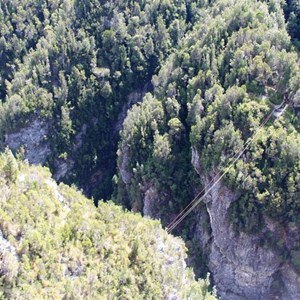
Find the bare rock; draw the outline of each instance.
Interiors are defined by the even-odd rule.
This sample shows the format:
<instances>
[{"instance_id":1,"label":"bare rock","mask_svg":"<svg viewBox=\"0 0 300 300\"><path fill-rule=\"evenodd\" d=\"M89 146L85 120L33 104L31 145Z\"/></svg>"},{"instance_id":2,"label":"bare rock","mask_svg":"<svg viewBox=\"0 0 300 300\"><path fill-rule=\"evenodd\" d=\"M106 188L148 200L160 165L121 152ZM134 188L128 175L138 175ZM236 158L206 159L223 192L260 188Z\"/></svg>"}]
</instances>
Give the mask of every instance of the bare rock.
<instances>
[{"instance_id":1,"label":"bare rock","mask_svg":"<svg viewBox=\"0 0 300 300\"><path fill-rule=\"evenodd\" d=\"M195 170L200 176L201 172L201 166L200 161L199 154L196 148L194 146L191 148L192 152L192 157L191 162L194 167Z\"/></svg>"},{"instance_id":2,"label":"bare rock","mask_svg":"<svg viewBox=\"0 0 300 300\"><path fill-rule=\"evenodd\" d=\"M73 160L69 159L65 160L60 159L56 159L55 162L55 172L53 176L55 180L59 181L66 177L67 177L67 175L73 168L74 164L75 164Z\"/></svg>"},{"instance_id":3,"label":"bare rock","mask_svg":"<svg viewBox=\"0 0 300 300\"><path fill-rule=\"evenodd\" d=\"M231 203L237 199L237 195L227 189L220 181L211 192L207 198L207 208L210 218L213 241L211 247L211 252L209 258L209 267L214 277L217 288L223 299L266 299L272 284L273 277L282 264L274 252L267 248L259 246L259 237L242 233L236 233L228 220L228 210Z\"/></svg>"},{"instance_id":4,"label":"bare rock","mask_svg":"<svg viewBox=\"0 0 300 300\"><path fill-rule=\"evenodd\" d=\"M143 214L144 216L148 216L154 218L156 214L155 206L156 207L157 207L157 203L159 203L160 199L159 193L155 187L150 186L146 191L145 193L144 200Z\"/></svg>"},{"instance_id":5,"label":"bare rock","mask_svg":"<svg viewBox=\"0 0 300 300\"><path fill-rule=\"evenodd\" d=\"M129 184L133 175L131 171L130 173L128 166L129 158L129 149L127 145L123 145L121 151L118 151L118 154L121 158L120 162L118 166L120 171L120 174L122 179L125 184Z\"/></svg>"},{"instance_id":6,"label":"bare rock","mask_svg":"<svg viewBox=\"0 0 300 300\"><path fill-rule=\"evenodd\" d=\"M208 213L211 230L210 241L201 228L196 229L196 235L199 243L207 248L207 244L210 245L208 250L209 268L213 276L218 292L223 300L249 300L264 299L296 300L300 299L300 278L291 265L287 262L283 262L274 250L261 244L263 233L259 235L251 235L241 232L236 232L229 221L228 212L230 205L239 198L239 195L226 187L221 180L209 193L205 200ZM292 245L292 241L299 240L300 232L298 227L283 229L281 225L265 217L266 229L275 235L280 233L280 237L284 240L285 244L288 248ZM210 187L210 180L214 177L216 172L212 171L210 175L203 176L200 172L201 166L199 159L199 155L196 149L192 149L193 153L192 164L201 177L207 191ZM200 222L198 227L201 227Z\"/></svg>"},{"instance_id":7,"label":"bare rock","mask_svg":"<svg viewBox=\"0 0 300 300\"><path fill-rule=\"evenodd\" d=\"M290 265L286 264L284 264L281 270L282 277L282 281L285 288L285 289L282 296L282 300L288 300L290 299L295 300L300 299L300 276L294 271Z\"/></svg>"},{"instance_id":8,"label":"bare rock","mask_svg":"<svg viewBox=\"0 0 300 300\"><path fill-rule=\"evenodd\" d=\"M18 273L19 259L18 255L17 255L15 247L6 239L5 239L1 230L0 231L0 277L4 276L4 278L8 281L12 280L13 278L17 276Z\"/></svg>"},{"instance_id":9,"label":"bare rock","mask_svg":"<svg viewBox=\"0 0 300 300\"><path fill-rule=\"evenodd\" d=\"M5 137L5 143L8 147L14 151L16 151L22 147L24 148L25 152L25 159L28 159L29 162L33 164L44 164L47 158L51 152L49 143L47 137L49 133L49 123L36 118L26 126L14 133L8 134Z\"/></svg>"},{"instance_id":10,"label":"bare rock","mask_svg":"<svg viewBox=\"0 0 300 300\"><path fill-rule=\"evenodd\" d=\"M182 271L186 269L186 261L185 263L186 256L182 250L182 245L181 241L175 238L171 239L168 237L164 237L158 234L157 235L157 239L156 244L158 256L163 259L164 263L162 267L163 273L167 273L175 267L181 275L181 282L183 286L187 283L186 273ZM182 299L180 294L179 287L171 281L167 281L164 285L165 290L164 291L165 298L163 299L170 300L178 300ZM170 249L172 249L172 253L177 253L172 255L169 254Z\"/></svg>"},{"instance_id":11,"label":"bare rock","mask_svg":"<svg viewBox=\"0 0 300 300\"><path fill-rule=\"evenodd\" d=\"M115 123L114 130L114 134L118 133L122 128L123 124L124 121L127 115L128 110L135 104L136 104L142 101L147 92L151 91L153 87L151 82L147 82L142 88L138 89L127 95L127 100L125 104L123 106L122 110L118 116L117 122Z\"/></svg>"}]
</instances>

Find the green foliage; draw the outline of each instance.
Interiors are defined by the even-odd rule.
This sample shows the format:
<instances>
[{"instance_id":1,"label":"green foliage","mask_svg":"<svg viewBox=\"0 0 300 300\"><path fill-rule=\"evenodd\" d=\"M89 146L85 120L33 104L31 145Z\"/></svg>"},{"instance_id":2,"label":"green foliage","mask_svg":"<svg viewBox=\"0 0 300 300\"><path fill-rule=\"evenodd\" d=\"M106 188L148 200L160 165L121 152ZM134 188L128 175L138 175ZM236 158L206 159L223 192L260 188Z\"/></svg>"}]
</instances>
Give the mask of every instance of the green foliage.
<instances>
[{"instance_id":1,"label":"green foliage","mask_svg":"<svg viewBox=\"0 0 300 300\"><path fill-rule=\"evenodd\" d=\"M290 106L278 120L271 119L257 135L256 139L230 170L223 182L241 197L230 206L230 219L237 230L254 232L263 230L265 216L274 219L286 226L299 225L299 148L300 144L299 131L300 76L299 59L294 45L299 46L299 1L273 1L187 0L128 1L70 0L12 1L4 0L0 7L0 134L2 145L6 134L14 132L37 116L48 123L50 130L49 140L52 154L47 162L54 171L57 158L74 162L73 170L68 179L93 194L95 190L107 197L111 192L110 178L114 175L116 163L119 169L114 177L117 201L130 209L150 213L144 198L154 201L152 216L160 218L166 223L192 199L199 186L192 160L202 179L214 172L224 170L230 159L252 137L268 112L285 100ZM12 161L3 163L3 181L13 185L18 175L18 167ZM138 252L144 247L137 242L133 242L129 258L133 265L145 257ZM62 235L67 242L78 230L71 218ZM41 235L32 231L34 252L48 247L41 245ZM121 115L130 107L120 135L117 159L116 154ZM154 286L146 297L160 298L160 290ZM83 250L93 242L89 236L82 240ZM298 265L298 254L289 252L288 256ZM125 274L121 282L133 282L131 275ZM73 298L72 283L68 283L69 293L66 297ZM126 291L126 285L117 297L122 298ZM9 262L8 269L15 275L15 270ZM143 287L147 284L140 279L138 286ZM33 181L32 186L37 189L39 182ZM148 91L141 103L139 98ZM141 273L150 271L141 267ZM192 228L187 234L193 236ZM74 215L81 218L77 211Z\"/></svg>"},{"instance_id":2,"label":"green foliage","mask_svg":"<svg viewBox=\"0 0 300 300\"><path fill-rule=\"evenodd\" d=\"M184 199L188 200L192 195L191 189L184 189L176 183L180 182L188 188L188 182L193 180L194 175L188 168L188 163L190 159L186 142L185 127L181 122L179 118L180 110L180 104L174 99L168 99L166 103L160 102L150 94L146 94L141 105L134 106L128 113L121 135L121 140L118 152L118 164L120 171L119 176L125 181L126 185L122 187L122 181L119 181L119 190L118 195L119 201L129 208L140 211L143 210L143 198L146 192L151 193L152 188L159 193L156 197L160 201L162 206L156 209L157 213L156 217L166 218L165 210L180 209L185 203L180 200ZM166 117L169 112L172 117L167 123ZM167 202L170 197L174 201ZM129 203L126 199L126 195L129 199Z\"/></svg>"},{"instance_id":3,"label":"green foliage","mask_svg":"<svg viewBox=\"0 0 300 300\"><path fill-rule=\"evenodd\" d=\"M18 164L10 150L6 149L5 151L5 155L1 156L0 162L1 170L1 175L2 179L7 180L7 182L15 182L16 179L18 175Z\"/></svg>"},{"instance_id":4,"label":"green foliage","mask_svg":"<svg viewBox=\"0 0 300 300\"><path fill-rule=\"evenodd\" d=\"M158 221L147 220L138 215L126 212L113 204L99 202L98 209L80 193L63 184L58 186L50 177L49 171L40 167L32 167L16 161L9 151L0 156L0 246L1 257L0 266L0 294L3 299L17 299L30 297L36 299L162 299L174 295L181 299L216 299L214 295L208 292L209 283L208 279L195 281L193 273L181 264L186 256L183 242L179 239L170 236L162 228ZM10 177L11 172L16 174L13 182Z\"/></svg>"},{"instance_id":5,"label":"green foliage","mask_svg":"<svg viewBox=\"0 0 300 300\"><path fill-rule=\"evenodd\" d=\"M5 133L10 133L25 125L31 117L37 115L51 121L51 135L49 139L53 155L47 160L54 172L56 166L51 163L62 153L66 152L74 162L74 176L69 176L69 180L74 181L84 187L87 183L87 179L99 171L108 172L107 176L111 176L115 170L115 165L118 134L115 130L113 122L128 104L127 95L149 83L151 79L167 56L176 49L180 40L197 18L195 14L197 8L206 4L201 1L192 3L184 0L158 1L106 1L64 0L36 1L30 0L20 1L3 1L0 7L0 20L2 25L0 31L0 137L3 141ZM76 135L80 134L81 126L87 126L87 131L84 137L86 147L76 147Z\"/></svg>"},{"instance_id":6,"label":"green foliage","mask_svg":"<svg viewBox=\"0 0 300 300\"><path fill-rule=\"evenodd\" d=\"M149 97L145 98L137 115L129 113L121 137L120 150L125 149L124 144L129 145L134 144L134 152L126 151L126 157L119 156L120 178L124 167L129 174L133 174L132 169L137 162L145 167L139 171L139 185L133 180L125 183L125 190L139 191L136 201L141 202L146 197L147 185L158 187L161 199L166 193L174 206L167 203L163 206L168 208L168 212L179 212L183 204L188 203L186 196L191 200L195 185L190 149L194 150L193 162L202 178L211 177L211 173L225 170L232 156L240 151L242 147L257 131L261 123L274 106L286 101L290 107L277 121L273 116L258 133L255 140L229 171L223 183L235 191L238 198L230 208L230 219L237 231L260 232L265 230L264 218L268 217L279 222L285 227L299 225L299 154L300 144L298 107L300 82L298 56L293 47L284 22L284 15L280 1L243 1L235 2L224 0L215 1L199 10L201 14L193 29L185 35L177 51L169 56L158 74L153 77L154 90L153 96L163 108L163 122L159 123L158 134L151 130L151 121L143 125L143 132L152 132L144 137L141 144L139 136L129 135L133 131L131 125L143 111L143 106ZM154 164L158 153L168 153L166 149L171 149L168 159L159 161L159 167ZM191 193L178 193L174 187L183 187ZM149 150L145 151L142 145L146 145ZM176 170L171 167L178 162ZM162 141L168 137L168 143Z\"/></svg>"}]
</instances>

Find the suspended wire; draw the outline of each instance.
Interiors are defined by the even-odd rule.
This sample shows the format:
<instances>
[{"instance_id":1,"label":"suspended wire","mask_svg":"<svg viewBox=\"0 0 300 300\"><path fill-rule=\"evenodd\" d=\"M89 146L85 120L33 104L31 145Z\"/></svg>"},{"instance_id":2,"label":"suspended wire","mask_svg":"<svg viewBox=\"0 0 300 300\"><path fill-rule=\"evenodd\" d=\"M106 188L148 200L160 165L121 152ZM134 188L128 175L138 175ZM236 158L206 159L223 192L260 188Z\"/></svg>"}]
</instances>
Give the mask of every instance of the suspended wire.
<instances>
[{"instance_id":1,"label":"suspended wire","mask_svg":"<svg viewBox=\"0 0 300 300\"><path fill-rule=\"evenodd\" d=\"M180 215L183 215L178 218L179 216L177 216L175 220L168 226L168 230L169 232L173 230L200 202L214 187L229 171L230 169L236 162L247 149L248 149L251 144L255 139L259 131L268 121L272 115L274 111L274 109L265 119L263 123L259 126L256 132L251 139L248 140L245 144L243 149L239 152L237 156L234 160L226 169L220 177L215 181L215 180L219 175L222 172L218 172L214 177L209 183L210 186L210 183L214 182L214 183L199 200L198 198L199 196L193 200L194 203L191 202L184 210ZM185 210L187 212L183 213Z\"/></svg>"},{"instance_id":2,"label":"suspended wire","mask_svg":"<svg viewBox=\"0 0 300 300\"><path fill-rule=\"evenodd\" d=\"M175 223L178 219L199 197L204 191L205 193L205 188L203 188L194 198L172 221L168 226L169 229L171 227L173 223ZM230 164L232 162L230 161L234 159L236 155L242 151L247 144L248 142L249 144L250 139L248 139L248 141L244 144L243 145L236 154L233 155L233 157L231 157L225 166L226 169ZM215 180L222 172L220 169L217 174L209 181L208 186L212 184Z\"/></svg>"},{"instance_id":3,"label":"suspended wire","mask_svg":"<svg viewBox=\"0 0 300 300\"><path fill-rule=\"evenodd\" d=\"M167 232L169 233L179 225L187 215L191 213L194 209L203 199L214 187L229 171L230 169L237 161L250 146L254 141L256 139L260 129L264 127L274 113L274 111L280 109L284 103L283 101L279 107L273 109L270 113L264 120L257 129L254 135L244 144L242 149L230 159L226 166L226 170L222 172L220 171L209 181L208 186L213 184L199 199L199 197L205 190L205 188L200 191L195 197L176 217L167 227ZM222 173L224 173L220 176L218 176ZM234 159L231 163L229 162Z\"/></svg>"},{"instance_id":4,"label":"suspended wire","mask_svg":"<svg viewBox=\"0 0 300 300\"><path fill-rule=\"evenodd\" d=\"M243 149L239 152L237 157L223 173L220 177L202 197L197 202L197 200L199 196L204 190L202 190L186 208L169 224L168 229L169 232L173 230L200 202L212 189L228 172L230 169L241 156L249 147L250 145L255 139L259 131L268 121L274 112L274 111L279 109L284 103L284 102L278 107L273 109L271 113L269 114L258 128L256 132L251 139L248 140L245 144ZM208 184L209 185L218 177L221 172L219 171ZM233 158L235 157L234 155Z\"/></svg>"},{"instance_id":5,"label":"suspended wire","mask_svg":"<svg viewBox=\"0 0 300 300\"><path fill-rule=\"evenodd\" d=\"M205 188L203 188L194 198L180 213L180 214L176 216L176 217L168 226L169 229L172 225L172 224L176 222L180 217L198 198L205 190ZM243 150L250 141L252 139L248 139L248 141L242 146L238 152L231 157L225 167L226 169L230 164L231 162L235 157L237 155ZM221 169L210 181L207 185L209 186L209 185L213 183L218 176L222 173ZM269 116L261 123L257 130L259 130L265 123L270 117L270 115L275 111L273 110Z\"/></svg>"}]
</instances>

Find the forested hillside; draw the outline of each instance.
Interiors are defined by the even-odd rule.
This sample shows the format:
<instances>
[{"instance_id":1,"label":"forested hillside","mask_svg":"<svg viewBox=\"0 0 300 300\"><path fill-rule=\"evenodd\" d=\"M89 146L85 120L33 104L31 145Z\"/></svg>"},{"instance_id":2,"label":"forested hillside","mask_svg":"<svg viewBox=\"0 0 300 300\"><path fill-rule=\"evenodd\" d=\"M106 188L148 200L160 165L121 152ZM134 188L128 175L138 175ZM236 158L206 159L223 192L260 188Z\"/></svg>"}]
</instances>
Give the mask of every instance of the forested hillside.
<instances>
[{"instance_id":1,"label":"forested hillside","mask_svg":"<svg viewBox=\"0 0 300 300\"><path fill-rule=\"evenodd\" d=\"M12 154L7 151L0 158L0 251L1 255L0 266L0 299L7 299L204 299L217 299L207 291L209 280L195 281L192 271L186 268L184 260L186 255L183 243L180 239L169 236L161 227L159 222L144 219L140 216L127 212L111 203L99 203L97 210L91 201L87 199L79 192L63 184L58 186L45 168L33 167L16 161Z\"/></svg>"},{"instance_id":2,"label":"forested hillside","mask_svg":"<svg viewBox=\"0 0 300 300\"><path fill-rule=\"evenodd\" d=\"M192 30L186 34L177 51L169 56L157 76L153 77L154 92L144 97L142 104L133 107L125 120L119 145L118 160L119 171L118 192L120 201L130 208L163 220L166 225L192 200L196 191L210 188L209 181L219 172L225 171L233 157L252 137L275 106L287 104L286 111L280 117L272 116L248 147L247 151L235 162L223 180L223 184L233 192L231 200L214 190L211 201L223 201L232 204L226 211L226 216L236 234L246 233L257 237L257 246L274 250L279 260L290 263L294 271L299 272L299 211L300 205L299 164L300 152L299 117L299 95L300 79L298 54L293 43L297 44L297 35L292 35L292 42L287 30L293 25L285 22L283 8L279 2L241 1L215 1L212 5L201 10L201 17ZM212 237L218 229L210 222L217 221L208 203L209 216L202 215L200 221L198 208L179 226L178 233L184 233L193 250L199 244L199 234L196 229L202 223ZM247 282L241 284L248 298L264 299L267 295L256 286L257 295L247 291ZM203 263L213 252L203 249L193 258ZM209 265L223 263L219 258L213 263L215 257L211 256ZM216 278L224 291L228 288L217 275ZM231 295L224 293L225 299L233 299L235 292ZM298 299L299 291L289 298ZM200 177L200 183L196 171Z\"/></svg>"},{"instance_id":3,"label":"forested hillside","mask_svg":"<svg viewBox=\"0 0 300 300\"><path fill-rule=\"evenodd\" d=\"M286 101L289 105L288 112L277 120L271 119L244 156L234 165L226 179L226 184L242 195L232 209L232 220L239 229L250 231L261 230L261 213L265 212L283 223L299 223L299 196L298 183L300 144L298 113L300 79L298 58L287 33L281 7L274 1L272 5L261 2L248 2L218 1L211 7L203 10L202 18L192 31L186 35L179 50L168 58L158 76L153 77L154 93L146 95L141 105L135 107L129 112L122 131L119 156L119 167L129 172L134 168L127 191L137 195L135 191L144 179L145 184L152 180L158 190L176 201L169 202L165 204L170 210L175 205L183 205L182 199L188 200L185 187L189 187L188 180L193 182L195 173L191 164L192 150L199 155L200 173L207 174L217 169L222 170L229 160L253 134L258 126L275 105ZM135 197L129 193L130 204L135 207Z\"/></svg>"},{"instance_id":4,"label":"forested hillside","mask_svg":"<svg viewBox=\"0 0 300 300\"><path fill-rule=\"evenodd\" d=\"M71 0L35 1L31 0L21 1L9 1L3 0L0 7L1 33L0 44L1 71L0 75L1 115L0 129L4 140L4 133L10 133L27 124L29 119L37 118L51 122L48 136L51 149L47 162L54 172L65 162L72 166L69 173L62 175L71 182L75 182L88 190L86 179L96 173L96 180L102 178L104 189L90 191L107 197L111 191L110 179L115 171L115 154L118 135L116 121L123 108L127 103L127 95L146 85L151 89L150 81L162 62L177 46L187 30L196 21L198 9L202 4L195 1L187 2L182 0L170 1L92 1ZM84 142L78 148L77 135L83 136Z\"/></svg>"},{"instance_id":5,"label":"forested hillside","mask_svg":"<svg viewBox=\"0 0 300 300\"><path fill-rule=\"evenodd\" d=\"M110 199L127 209L161 221L165 227L185 208L200 190L208 191L225 170L226 175L191 213L172 232L183 237L189 249L189 262L198 276L204 277L209 270L220 294L225 299L274 299L275 295L282 299L300 299L300 293L300 142L300 63L299 59L300 39L300 7L298 1L194 0L138 0L134 1L92 0L29 0L17 1L2 0L0 5L0 147L4 152L7 145L21 159L28 159L29 163L47 165L55 180L76 185L98 205L99 198ZM117 208L99 203L106 213ZM246 145L248 146L234 162L233 158Z\"/></svg>"}]
</instances>

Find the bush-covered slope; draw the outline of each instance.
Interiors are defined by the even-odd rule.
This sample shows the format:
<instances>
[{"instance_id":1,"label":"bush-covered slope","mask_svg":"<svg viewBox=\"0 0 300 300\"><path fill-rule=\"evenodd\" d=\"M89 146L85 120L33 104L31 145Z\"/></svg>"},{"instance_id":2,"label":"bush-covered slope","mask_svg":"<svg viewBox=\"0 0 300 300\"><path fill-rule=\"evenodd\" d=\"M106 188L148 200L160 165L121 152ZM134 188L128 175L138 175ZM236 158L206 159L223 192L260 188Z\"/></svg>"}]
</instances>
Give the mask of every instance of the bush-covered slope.
<instances>
[{"instance_id":1,"label":"bush-covered slope","mask_svg":"<svg viewBox=\"0 0 300 300\"><path fill-rule=\"evenodd\" d=\"M277 119L273 117L259 133L256 139L230 170L225 179L225 184L238 195L238 200L233 203L230 209L230 219L237 231L255 232L259 233L266 229L264 216L269 217L286 228L294 228L300 225L299 211L300 203L299 167L300 147L299 116L299 95L300 79L299 60L286 29L283 11L279 1L242 1L220 0L201 10L202 17L191 32L187 33L178 51L170 56L161 69L159 75L153 78L154 92L144 97L143 104L133 107L124 123L119 150L119 190L120 199L128 199L125 204L141 211L149 201L149 194L152 190L152 206L159 205L160 209L152 211L152 215L162 217L166 223L192 199L196 188L201 191L201 186L195 184L195 172L191 160L197 164L197 170L202 179L209 178L218 171L224 170L230 159L254 133L267 114L277 105L284 101L289 105L284 115ZM298 240L292 240L287 249L280 238L271 235L272 244L277 244L283 257L290 259L292 251L299 251ZM182 227L192 228L186 223Z\"/></svg>"},{"instance_id":2,"label":"bush-covered slope","mask_svg":"<svg viewBox=\"0 0 300 300\"><path fill-rule=\"evenodd\" d=\"M207 292L208 281L204 280L196 282L191 270L186 269L184 261L185 255L184 243L179 239L169 236L161 227L159 222L151 221L130 213L126 213L112 203L99 203L98 209L80 193L65 185L57 186L51 177L48 170L41 167L31 167L27 164L16 161L10 152L0 155L0 299L7 299L196 299L216 299Z\"/></svg>"}]
</instances>

